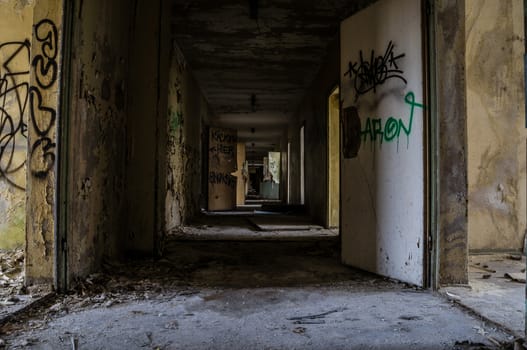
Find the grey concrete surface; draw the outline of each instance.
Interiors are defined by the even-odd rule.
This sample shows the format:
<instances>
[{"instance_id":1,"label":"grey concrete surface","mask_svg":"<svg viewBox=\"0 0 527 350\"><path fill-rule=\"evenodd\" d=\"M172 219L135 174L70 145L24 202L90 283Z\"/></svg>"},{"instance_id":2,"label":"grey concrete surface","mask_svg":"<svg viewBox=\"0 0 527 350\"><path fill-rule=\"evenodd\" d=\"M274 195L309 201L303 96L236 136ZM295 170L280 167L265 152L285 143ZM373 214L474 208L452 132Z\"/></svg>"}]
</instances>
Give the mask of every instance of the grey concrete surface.
<instances>
[{"instance_id":1,"label":"grey concrete surface","mask_svg":"<svg viewBox=\"0 0 527 350\"><path fill-rule=\"evenodd\" d=\"M338 238L338 229L326 229L319 225L315 224L309 216L301 215L289 215L277 212L264 212L256 210L240 210L231 212L213 212L201 215L194 220L191 225L178 227L170 232L171 238L182 240L232 240L243 241L266 240L274 241L277 240L287 241L296 240L332 238Z\"/></svg>"},{"instance_id":2,"label":"grey concrete surface","mask_svg":"<svg viewBox=\"0 0 527 350\"><path fill-rule=\"evenodd\" d=\"M463 349L463 342L494 347L489 337L504 342L511 340L507 335L487 326L479 320L466 314L443 299L429 293L395 288L374 291L356 292L350 291L347 285L331 287L232 289L203 289L192 295L178 295L177 290L172 294L156 296L149 300L126 303L109 308L95 307L56 317L43 329L29 331L9 340L14 349L19 344L31 349L71 349L71 338L77 339L80 349L308 349ZM326 314L315 319L304 316Z\"/></svg>"},{"instance_id":3,"label":"grey concrete surface","mask_svg":"<svg viewBox=\"0 0 527 350\"><path fill-rule=\"evenodd\" d=\"M327 241L295 242L238 242L168 241L164 258L160 260L132 260L124 264L108 264L105 272L92 276L78 286L74 294L64 296L37 312L2 327L1 332L9 348L48 349L73 349L72 342L76 342L77 349L490 349L513 342L513 336L470 314L438 294L420 290L341 265L337 242Z\"/></svg>"},{"instance_id":4,"label":"grey concrete surface","mask_svg":"<svg viewBox=\"0 0 527 350\"><path fill-rule=\"evenodd\" d=\"M481 254L469 256L469 286L463 287L449 287L442 289L444 293L448 292L450 298L510 330L518 336L523 336L525 332L525 283L519 283L505 277L505 273L516 273L525 274L525 256L518 260L511 259L509 254Z\"/></svg>"}]
</instances>

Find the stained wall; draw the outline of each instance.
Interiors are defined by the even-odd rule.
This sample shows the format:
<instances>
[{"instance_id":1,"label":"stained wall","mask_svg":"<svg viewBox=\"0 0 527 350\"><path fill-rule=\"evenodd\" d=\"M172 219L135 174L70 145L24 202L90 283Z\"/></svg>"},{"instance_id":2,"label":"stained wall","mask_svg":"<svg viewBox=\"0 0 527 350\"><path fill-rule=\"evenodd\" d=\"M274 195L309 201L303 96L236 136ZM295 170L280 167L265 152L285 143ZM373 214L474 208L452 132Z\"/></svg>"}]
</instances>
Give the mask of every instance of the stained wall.
<instances>
[{"instance_id":1,"label":"stained wall","mask_svg":"<svg viewBox=\"0 0 527 350\"><path fill-rule=\"evenodd\" d=\"M125 216L125 193L127 100L130 98L128 72L130 62L128 56L130 39L131 11L127 0L113 1L97 0L93 1L75 1L75 16L72 37L72 54L70 82L70 95L71 112L69 116L68 141L69 145L68 152L67 230L68 234L68 269L71 279L85 275L97 269L105 257L114 257L120 249L124 238Z\"/></svg>"},{"instance_id":2,"label":"stained wall","mask_svg":"<svg viewBox=\"0 0 527 350\"><path fill-rule=\"evenodd\" d=\"M170 62L170 69L168 77L167 142L166 150L167 166L166 186L164 196L166 208L165 214L166 230L170 231L187 222L198 213L206 195L203 184L203 142L204 135L208 138L208 133L204 123L212 113L204 96L192 73L191 67L187 64L184 56L175 41L171 47Z\"/></svg>"},{"instance_id":3,"label":"stained wall","mask_svg":"<svg viewBox=\"0 0 527 350\"><path fill-rule=\"evenodd\" d=\"M25 238L25 206L27 135L30 65L30 53L33 19L33 11L34 1L7 0L0 2L0 12L2 16L0 23L0 219L0 249L8 249L24 246Z\"/></svg>"},{"instance_id":4,"label":"stained wall","mask_svg":"<svg viewBox=\"0 0 527 350\"><path fill-rule=\"evenodd\" d=\"M469 248L473 250L522 250L526 226L526 131L523 62L524 49L523 0L502 1L486 0L466 0L466 59L467 105L468 167L468 222Z\"/></svg>"}]
</instances>

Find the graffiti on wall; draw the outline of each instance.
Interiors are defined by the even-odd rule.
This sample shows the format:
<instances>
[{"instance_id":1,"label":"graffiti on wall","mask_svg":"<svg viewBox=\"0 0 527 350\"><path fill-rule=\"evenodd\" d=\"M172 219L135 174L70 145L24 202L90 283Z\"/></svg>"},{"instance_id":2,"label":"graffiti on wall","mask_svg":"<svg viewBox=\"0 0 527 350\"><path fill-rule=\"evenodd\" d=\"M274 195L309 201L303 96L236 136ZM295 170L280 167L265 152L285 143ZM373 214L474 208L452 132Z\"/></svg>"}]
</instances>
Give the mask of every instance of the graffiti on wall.
<instances>
[{"instance_id":1,"label":"graffiti on wall","mask_svg":"<svg viewBox=\"0 0 527 350\"><path fill-rule=\"evenodd\" d=\"M57 115L56 110L46 105L46 103L43 98L42 92L52 88L57 84L58 70L58 65L57 60L59 47L58 44L58 30L54 22L48 19L44 19L35 26L34 32L34 36L39 45L34 48L35 52L34 58L31 64L35 77L36 85L31 87L29 93L29 113L31 125L35 132L36 136L30 148L29 157L29 166L31 174L35 177L40 178L45 178L54 167L56 155L55 154L56 145L51 138Z\"/></svg>"},{"instance_id":2,"label":"graffiti on wall","mask_svg":"<svg viewBox=\"0 0 527 350\"><path fill-rule=\"evenodd\" d=\"M415 101L415 94L412 92L408 92L404 99L405 104L408 108L408 115L405 122L402 117L398 118L391 116L385 119L381 118L367 118L364 128L361 129L361 134L362 142L370 142L374 144L378 142L380 144L393 142L397 142L397 146L402 135L406 135L407 147L409 146L409 141L412 129L416 109L424 109L424 105Z\"/></svg>"},{"instance_id":3,"label":"graffiti on wall","mask_svg":"<svg viewBox=\"0 0 527 350\"><path fill-rule=\"evenodd\" d=\"M27 130L27 125L25 122L25 115L27 107L29 92L29 76L30 44L29 40L17 42L8 42L0 44L0 157L0 177L16 188L24 190L24 184L18 182L14 175L20 171L24 171L26 150ZM25 155L22 157L17 157L17 151L21 151Z\"/></svg>"},{"instance_id":4,"label":"graffiti on wall","mask_svg":"<svg viewBox=\"0 0 527 350\"><path fill-rule=\"evenodd\" d=\"M233 163L236 156L236 151L237 135L232 133L232 130L227 130L212 128L210 131L210 138L209 157L214 164L219 165L223 163Z\"/></svg>"},{"instance_id":5,"label":"graffiti on wall","mask_svg":"<svg viewBox=\"0 0 527 350\"><path fill-rule=\"evenodd\" d=\"M209 174L209 183L212 184L222 184L227 186L231 188L235 188L237 182L236 177L235 177L228 173L224 173L220 172L210 171Z\"/></svg>"},{"instance_id":6,"label":"graffiti on wall","mask_svg":"<svg viewBox=\"0 0 527 350\"><path fill-rule=\"evenodd\" d=\"M359 57L357 61L348 61L348 70L344 73L344 77L348 77L356 94L356 98L361 95L365 94L370 91L376 92L377 87L383 84L390 79L400 79L406 86L407 82L403 75L404 71L399 67L398 62L401 58L405 57L405 53L397 54L393 51L395 47L392 41L390 41L383 55L376 55L375 50L371 50L370 58L365 58L362 50L359 51Z\"/></svg>"}]
</instances>

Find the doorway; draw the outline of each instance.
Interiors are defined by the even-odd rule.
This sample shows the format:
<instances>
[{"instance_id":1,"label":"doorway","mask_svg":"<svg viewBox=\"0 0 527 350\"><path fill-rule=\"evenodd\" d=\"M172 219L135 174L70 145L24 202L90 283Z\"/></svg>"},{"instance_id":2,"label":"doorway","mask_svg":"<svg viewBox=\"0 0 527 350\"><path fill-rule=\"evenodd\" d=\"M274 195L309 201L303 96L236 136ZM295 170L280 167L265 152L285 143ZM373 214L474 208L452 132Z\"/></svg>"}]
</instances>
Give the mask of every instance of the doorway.
<instances>
[{"instance_id":1,"label":"doorway","mask_svg":"<svg viewBox=\"0 0 527 350\"><path fill-rule=\"evenodd\" d=\"M328 153L327 157L328 161L328 202L327 227L331 228L335 228L339 226L340 197L340 98L339 87L335 87L328 97L328 143Z\"/></svg>"}]
</instances>

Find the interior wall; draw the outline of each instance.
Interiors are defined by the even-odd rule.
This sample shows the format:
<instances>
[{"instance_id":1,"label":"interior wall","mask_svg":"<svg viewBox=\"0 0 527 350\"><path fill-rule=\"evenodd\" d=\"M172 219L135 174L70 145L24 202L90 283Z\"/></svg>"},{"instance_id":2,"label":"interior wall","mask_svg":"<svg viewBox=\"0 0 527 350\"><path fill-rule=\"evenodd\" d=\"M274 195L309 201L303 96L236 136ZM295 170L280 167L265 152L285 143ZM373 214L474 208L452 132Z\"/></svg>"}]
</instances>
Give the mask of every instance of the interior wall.
<instances>
[{"instance_id":1,"label":"interior wall","mask_svg":"<svg viewBox=\"0 0 527 350\"><path fill-rule=\"evenodd\" d=\"M76 17L74 21L70 86L71 106L68 135L69 142L68 161L69 174L68 181L68 271L72 279L79 276L83 276L97 269L100 265L104 256L114 256L118 254L124 238L125 216L126 127L127 109L126 103L129 97L128 70L129 66L130 22L132 11L127 0L113 1L98 0L86 1L77 0L75 4Z\"/></svg>"},{"instance_id":2,"label":"interior wall","mask_svg":"<svg viewBox=\"0 0 527 350\"><path fill-rule=\"evenodd\" d=\"M25 242L25 229L26 215L25 204L27 141L27 134L30 69L30 50L33 20L33 2L17 0L8 0L0 2L0 12L2 16L0 23L0 218L0 249L11 249L17 247L23 247Z\"/></svg>"},{"instance_id":3,"label":"interior wall","mask_svg":"<svg viewBox=\"0 0 527 350\"><path fill-rule=\"evenodd\" d=\"M293 203L300 203L300 149L299 132L301 125L305 124L305 203L307 212L321 225L325 225L327 220L327 141L327 106L328 96L338 83L339 77L339 44L337 38L329 44L327 57L302 101L296 115L296 123L289 128L292 145L291 174L292 189L291 194Z\"/></svg>"},{"instance_id":4,"label":"interior wall","mask_svg":"<svg viewBox=\"0 0 527 350\"><path fill-rule=\"evenodd\" d=\"M523 0L502 1L486 0L466 0L466 51L468 163L468 212L469 248L477 250L522 250L526 224L526 143L524 81L523 69L524 63L524 37Z\"/></svg>"},{"instance_id":5,"label":"interior wall","mask_svg":"<svg viewBox=\"0 0 527 350\"><path fill-rule=\"evenodd\" d=\"M56 197L57 121L60 117L60 105L59 100L62 78L62 24L63 4L62 0L43 0L34 3L33 22L34 26L31 42L31 60L30 79L28 129L28 147L26 214L31 220L26 221L26 255L25 264L26 284L44 283L49 284L53 283L54 273L55 241L55 209Z\"/></svg>"},{"instance_id":6,"label":"interior wall","mask_svg":"<svg viewBox=\"0 0 527 350\"><path fill-rule=\"evenodd\" d=\"M187 222L199 212L204 194L202 190L202 175L203 161L202 136L204 121L209 119L210 109L184 57L176 43L173 43L170 56L170 69L168 77L168 131L167 154L167 177L165 198L166 208L166 229L169 231Z\"/></svg>"},{"instance_id":7,"label":"interior wall","mask_svg":"<svg viewBox=\"0 0 527 350\"><path fill-rule=\"evenodd\" d=\"M126 188L127 217L128 221L125 244L128 250L141 254L151 255L159 252L163 248L158 245L165 230L164 218L164 185L166 181L166 152L168 77L170 46L169 32L170 26L170 9L169 2L161 0L153 1L135 0L132 7L131 34L130 40L129 61L128 89L126 131L127 131Z\"/></svg>"}]
</instances>

